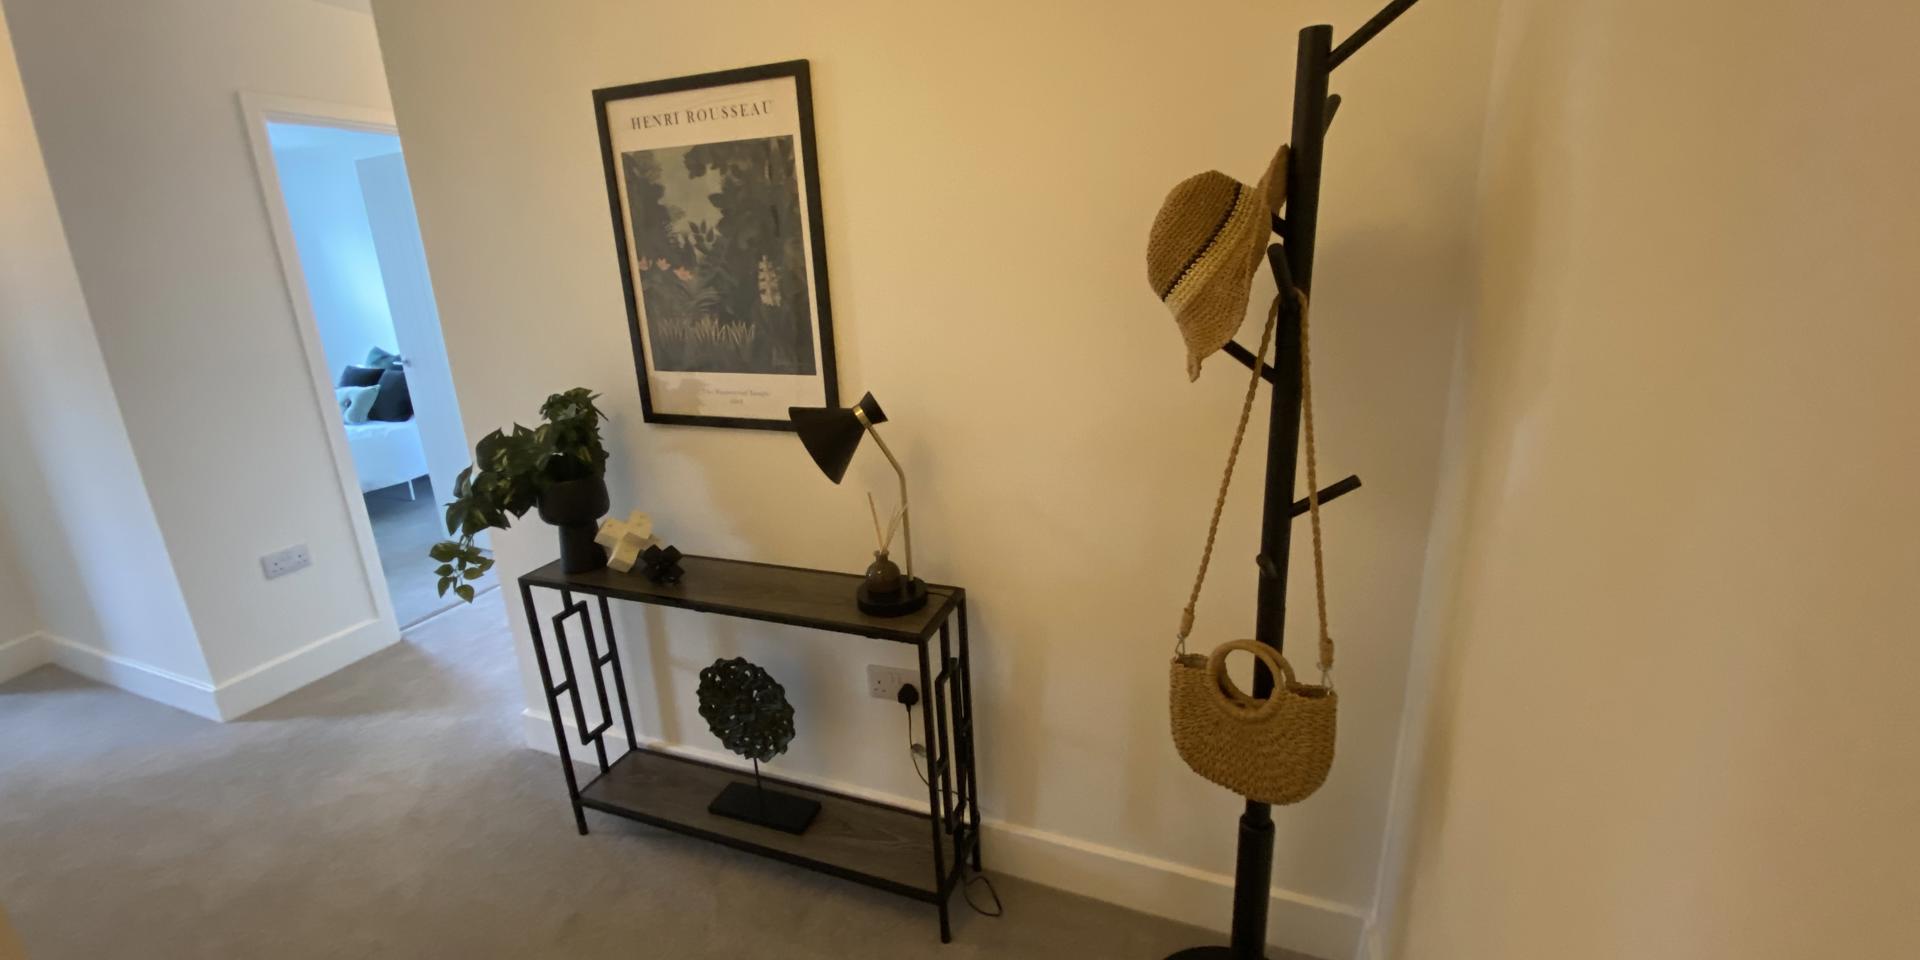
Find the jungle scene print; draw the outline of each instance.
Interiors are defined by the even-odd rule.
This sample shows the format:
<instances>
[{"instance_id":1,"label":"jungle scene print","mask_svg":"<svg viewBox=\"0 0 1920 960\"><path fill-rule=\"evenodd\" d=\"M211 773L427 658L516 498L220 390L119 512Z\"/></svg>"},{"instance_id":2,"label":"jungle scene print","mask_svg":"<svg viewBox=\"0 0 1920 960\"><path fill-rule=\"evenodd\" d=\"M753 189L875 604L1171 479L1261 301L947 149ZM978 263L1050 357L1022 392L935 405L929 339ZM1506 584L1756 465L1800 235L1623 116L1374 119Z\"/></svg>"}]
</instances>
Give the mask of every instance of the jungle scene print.
<instances>
[{"instance_id":1,"label":"jungle scene print","mask_svg":"<svg viewBox=\"0 0 1920 960\"><path fill-rule=\"evenodd\" d=\"M621 155L634 244L635 271L655 370L814 376L816 363L794 137L778 136L625 152Z\"/></svg>"}]
</instances>

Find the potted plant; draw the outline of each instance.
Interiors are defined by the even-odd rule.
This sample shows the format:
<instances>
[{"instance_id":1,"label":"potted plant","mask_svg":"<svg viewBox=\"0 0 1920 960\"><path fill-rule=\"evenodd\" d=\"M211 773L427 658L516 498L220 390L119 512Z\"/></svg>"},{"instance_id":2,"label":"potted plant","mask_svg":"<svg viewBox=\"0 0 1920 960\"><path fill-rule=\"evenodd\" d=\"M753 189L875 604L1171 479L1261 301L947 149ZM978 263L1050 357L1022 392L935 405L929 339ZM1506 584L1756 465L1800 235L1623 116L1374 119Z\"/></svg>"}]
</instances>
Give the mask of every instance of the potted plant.
<instances>
[{"instance_id":1,"label":"potted plant","mask_svg":"<svg viewBox=\"0 0 1920 960\"><path fill-rule=\"evenodd\" d=\"M439 564L439 593L443 596L450 590L469 603L476 593L470 582L485 574L494 563L473 541L486 529L509 529L512 520L537 507L541 519L559 528L563 571L575 574L605 566L605 553L594 541L598 521L610 505L604 474L608 457L599 432L600 421L607 418L594 404L597 395L582 387L549 396L540 409L543 422L532 430L515 423L509 433L498 429L484 436L475 447L474 464L459 473L445 516L448 533L458 538L433 545L429 556Z\"/></svg>"}]
</instances>

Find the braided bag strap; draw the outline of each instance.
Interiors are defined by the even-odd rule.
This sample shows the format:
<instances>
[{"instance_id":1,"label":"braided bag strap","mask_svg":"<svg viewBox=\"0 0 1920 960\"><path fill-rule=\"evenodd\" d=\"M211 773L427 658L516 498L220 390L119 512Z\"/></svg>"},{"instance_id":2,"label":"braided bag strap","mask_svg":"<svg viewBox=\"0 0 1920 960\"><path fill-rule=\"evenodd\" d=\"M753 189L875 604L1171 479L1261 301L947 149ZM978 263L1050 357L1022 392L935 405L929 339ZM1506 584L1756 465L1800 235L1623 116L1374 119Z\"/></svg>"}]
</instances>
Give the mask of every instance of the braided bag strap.
<instances>
[{"instance_id":1,"label":"braided bag strap","mask_svg":"<svg viewBox=\"0 0 1920 960\"><path fill-rule=\"evenodd\" d=\"M1302 410L1315 582L1315 594L1318 623L1318 662L1322 685L1330 687L1335 650L1327 619L1322 523L1318 491L1316 442L1312 400L1308 296L1295 288L1300 311ZM1176 641L1176 656L1187 656L1186 641L1192 630L1197 604L1207 573L1225 503L1257 391L1261 371L1276 326L1281 299L1277 294L1270 306L1216 500L1196 577L1187 603L1181 614Z\"/></svg>"},{"instance_id":2,"label":"braided bag strap","mask_svg":"<svg viewBox=\"0 0 1920 960\"><path fill-rule=\"evenodd\" d=\"M1309 303L1306 294L1296 290L1300 305L1302 409L1309 508L1315 583L1315 594L1318 623L1318 665L1321 675L1321 685L1331 689L1331 673L1334 661L1334 647L1328 624L1322 532L1314 421L1310 354Z\"/></svg>"},{"instance_id":3,"label":"braided bag strap","mask_svg":"<svg viewBox=\"0 0 1920 960\"><path fill-rule=\"evenodd\" d=\"M1188 602L1182 612L1177 634L1176 656L1187 655L1185 642L1192 630L1197 604L1208 569L1231 480L1249 421L1267 351L1271 343L1281 304L1277 294L1269 309L1232 443L1211 517L1202 556Z\"/></svg>"}]
</instances>

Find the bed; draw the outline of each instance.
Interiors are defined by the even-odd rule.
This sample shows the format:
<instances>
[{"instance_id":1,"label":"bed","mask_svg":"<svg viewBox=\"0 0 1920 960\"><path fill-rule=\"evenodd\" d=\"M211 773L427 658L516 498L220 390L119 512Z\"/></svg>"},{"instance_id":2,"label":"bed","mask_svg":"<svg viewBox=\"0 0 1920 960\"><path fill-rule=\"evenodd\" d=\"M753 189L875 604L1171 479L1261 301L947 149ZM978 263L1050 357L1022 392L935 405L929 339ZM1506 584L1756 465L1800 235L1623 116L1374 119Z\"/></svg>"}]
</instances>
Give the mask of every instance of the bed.
<instances>
[{"instance_id":1,"label":"bed","mask_svg":"<svg viewBox=\"0 0 1920 960\"><path fill-rule=\"evenodd\" d=\"M400 421L372 421L345 424L346 434L362 492L408 483L410 491L412 481L429 472L416 418Z\"/></svg>"}]
</instances>

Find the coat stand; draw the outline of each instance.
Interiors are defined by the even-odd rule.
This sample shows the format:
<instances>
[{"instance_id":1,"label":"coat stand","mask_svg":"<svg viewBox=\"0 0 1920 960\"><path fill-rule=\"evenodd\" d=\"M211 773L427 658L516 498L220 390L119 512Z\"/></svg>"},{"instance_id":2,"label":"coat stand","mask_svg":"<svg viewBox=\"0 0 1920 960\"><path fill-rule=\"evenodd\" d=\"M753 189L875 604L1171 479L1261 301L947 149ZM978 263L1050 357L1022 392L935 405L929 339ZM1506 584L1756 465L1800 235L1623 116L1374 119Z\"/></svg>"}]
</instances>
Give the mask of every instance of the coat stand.
<instances>
[{"instance_id":1,"label":"coat stand","mask_svg":"<svg viewBox=\"0 0 1920 960\"><path fill-rule=\"evenodd\" d=\"M1279 290L1311 291L1325 133L1341 101L1328 93L1330 73L1417 1L1394 0L1336 47L1332 44L1332 27L1318 24L1299 31L1285 218L1274 217L1274 230L1283 241L1268 247L1268 263ZM1278 650L1282 648L1291 520L1309 510L1306 500L1293 500L1301 405L1300 318L1297 299L1283 296L1278 326L1275 365L1269 368L1237 342L1229 342L1226 352L1247 367L1262 366L1261 375L1272 387L1260 554L1255 637ZM1168 960L1264 960L1274 831L1269 805L1248 801L1239 822L1230 945L1186 948ZM1350 476L1319 492L1323 504L1360 487L1359 478ZM1254 697L1265 699L1272 690L1273 678L1265 666L1256 666Z\"/></svg>"}]
</instances>

